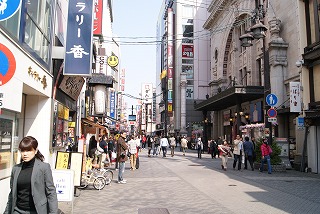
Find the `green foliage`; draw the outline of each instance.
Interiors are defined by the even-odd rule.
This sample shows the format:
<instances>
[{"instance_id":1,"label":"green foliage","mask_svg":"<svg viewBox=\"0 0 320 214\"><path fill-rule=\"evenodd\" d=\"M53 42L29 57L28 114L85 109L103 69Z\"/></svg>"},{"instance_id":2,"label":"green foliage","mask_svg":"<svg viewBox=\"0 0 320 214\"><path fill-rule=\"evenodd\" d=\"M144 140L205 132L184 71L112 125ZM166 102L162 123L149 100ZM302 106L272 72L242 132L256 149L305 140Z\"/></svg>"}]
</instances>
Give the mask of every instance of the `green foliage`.
<instances>
[{"instance_id":1,"label":"green foliage","mask_svg":"<svg viewBox=\"0 0 320 214\"><path fill-rule=\"evenodd\" d=\"M282 161L280 157L279 156L281 153L281 149L273 139L273 141L271 147L272 151L273 151L271 155L271 164L274 165L280 164ZM257 138L255 151L256 155L256 162L261 163L261 150L260 148L263 142L263 140L264 139L260 138L258 140Z\"/></svg>"}]
</instances>

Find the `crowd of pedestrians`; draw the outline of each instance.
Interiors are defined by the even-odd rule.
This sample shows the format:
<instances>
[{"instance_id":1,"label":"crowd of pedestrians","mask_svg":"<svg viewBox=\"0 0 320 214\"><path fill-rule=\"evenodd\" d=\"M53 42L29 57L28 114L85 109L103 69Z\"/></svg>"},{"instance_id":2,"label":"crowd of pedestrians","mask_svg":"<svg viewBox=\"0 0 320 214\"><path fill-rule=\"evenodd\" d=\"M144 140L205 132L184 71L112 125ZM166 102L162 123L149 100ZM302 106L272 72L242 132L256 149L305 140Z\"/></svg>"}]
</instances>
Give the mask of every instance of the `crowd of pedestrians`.
<instances>
[{"instance_id":1,"label":"crowd of pedestrians","mask_svg":"<svg viewBox=\"0 0 320 214\"><path fill-rule=\"evenodd\" d=\"M197 152L197 156L200 160L204 151L204 145L203 138L199 135L190 140L185 135L179 136L170 135L170 137L162 135L134 135L129 135L128 137L126 132L120 132L118 137L111 135L109 137L105 134L101 136L96 140L95 136L90 137L88 152L88 158L91 158L93 162L93 167L97 168L110 167L114 165L116 171L118 171L118 178L117 182L120 184L125 184L126 180L124 179L125 165L126 160L130 160L130 170L134 171L139 168L139 153L143 150L147 150L148 157L155 157L162 156L162 158L167 158L167 149L170 149L170 156L174 157L176 148L179 146L183 156L185 156L188 148L194 148ZM230 144L220 136L217 140L208 139L208 152L212 159L221 158L221 166L222 170L226 171L228 167L228 158L232 159L232 168L235 170L242 170L242 166L246 171L249 165L251 170L254 171L254 163L256 156L256 145L254 137L250 138L246 135L243 140L240 135L236 135L236 137ZM265 161L268 166L268 173L271 174L272 170L271 168L270 157L272 150L265 140L260 149L261 153L261 165L259 169L262 173L264 166Z\"/></svg>"}]
</instances>

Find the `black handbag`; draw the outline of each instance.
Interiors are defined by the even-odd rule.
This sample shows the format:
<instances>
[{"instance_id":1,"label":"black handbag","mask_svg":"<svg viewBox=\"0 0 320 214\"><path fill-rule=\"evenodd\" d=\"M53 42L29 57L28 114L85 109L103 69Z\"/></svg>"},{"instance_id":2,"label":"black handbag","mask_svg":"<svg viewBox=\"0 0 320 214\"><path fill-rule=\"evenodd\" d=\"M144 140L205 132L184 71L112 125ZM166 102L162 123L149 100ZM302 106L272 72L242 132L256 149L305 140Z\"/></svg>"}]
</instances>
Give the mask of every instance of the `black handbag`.
<instances>
[{"instance_id":1,"label":"black handbag","mask_svg":"<svg viewBox=\"0 0 320 214\"><path fill-rule=\"evenodd\" d=\"M131 156L131 152L128 151L127 154L128 158L129 157Z\"/></svg>"}]
</instances>

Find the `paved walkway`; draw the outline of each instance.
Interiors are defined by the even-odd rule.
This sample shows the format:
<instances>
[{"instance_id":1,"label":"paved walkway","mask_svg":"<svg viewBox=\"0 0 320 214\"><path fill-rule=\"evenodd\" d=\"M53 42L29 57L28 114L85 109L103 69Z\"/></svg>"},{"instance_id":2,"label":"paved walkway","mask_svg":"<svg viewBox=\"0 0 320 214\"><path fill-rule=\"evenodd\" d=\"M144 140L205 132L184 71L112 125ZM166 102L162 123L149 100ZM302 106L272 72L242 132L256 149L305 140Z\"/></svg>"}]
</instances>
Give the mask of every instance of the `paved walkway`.
<instances>
[{"instance_id":1,"label":"paved walkway","mask_svg":"<svg viewBox=\"0 0 320 214\"><path fill-rule=\"evenodd\" d=\"M320 213L320 175L299 172L292 170L287 170L286 172L269 174L256 171L246 170L241 171L230 169L233 160L229 159L228 164L229 168L226 172L221 169L221 159L211 159L210 155L203 154L202 159L198 159L195 151L189 151L185 157L178 151L174 157L169 156L165 158L159 157L147 157L147 151L143 150L140 154L140 169L133 171L129 170L129 162L127 162L124 176L128 184L116 184L117 171L114 171L114 182L100 191L89 188L85 190L76 190L79 196L75 197L73 213L86 213L99 214L103 213L118 214L140 214L144 213L155 214L165 213L176 214L183 214L240 213ZM71 203L59 202L59 208L65 213L71 213Z\"/></svg>"}]
</instances>

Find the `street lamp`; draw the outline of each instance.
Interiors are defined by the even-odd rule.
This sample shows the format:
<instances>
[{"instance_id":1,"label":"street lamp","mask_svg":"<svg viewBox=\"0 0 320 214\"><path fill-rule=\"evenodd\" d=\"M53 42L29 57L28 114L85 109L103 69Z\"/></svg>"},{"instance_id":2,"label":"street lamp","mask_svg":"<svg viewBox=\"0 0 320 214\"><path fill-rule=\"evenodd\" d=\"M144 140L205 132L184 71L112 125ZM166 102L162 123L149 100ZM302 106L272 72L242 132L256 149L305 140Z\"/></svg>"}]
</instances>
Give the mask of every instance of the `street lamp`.
<instances>
[{"instance_id":1,"label":"street lamp","mask_svg":"<svg viewBox=\"0 0 320 214\"><path fill-rule=\"evenodd\" d=\"M265 49L265 40L267 28L264 24L261 23L260 19L264 18L264 14L265 16L263 5L261 4L258 5L258 1L256 1L256 11L253 17L256 23L252 26L247 33L239 37L240 42L242 47L249 47L253 45L252 43L254 39L262 39L262 50L263 54L264 72L264 102L266 102L265 100L266 96L270 93L270 74L268 64L269 58L268 54ZM271 124L272 123L268 122L268 118L266 113L267 111L270 107L267 105L265 105L265 115L264 119L265 127L270 129L270 136L268 139L268 144L271 145L272 141L272 133Z\"/></svg>"}]
</instances>

